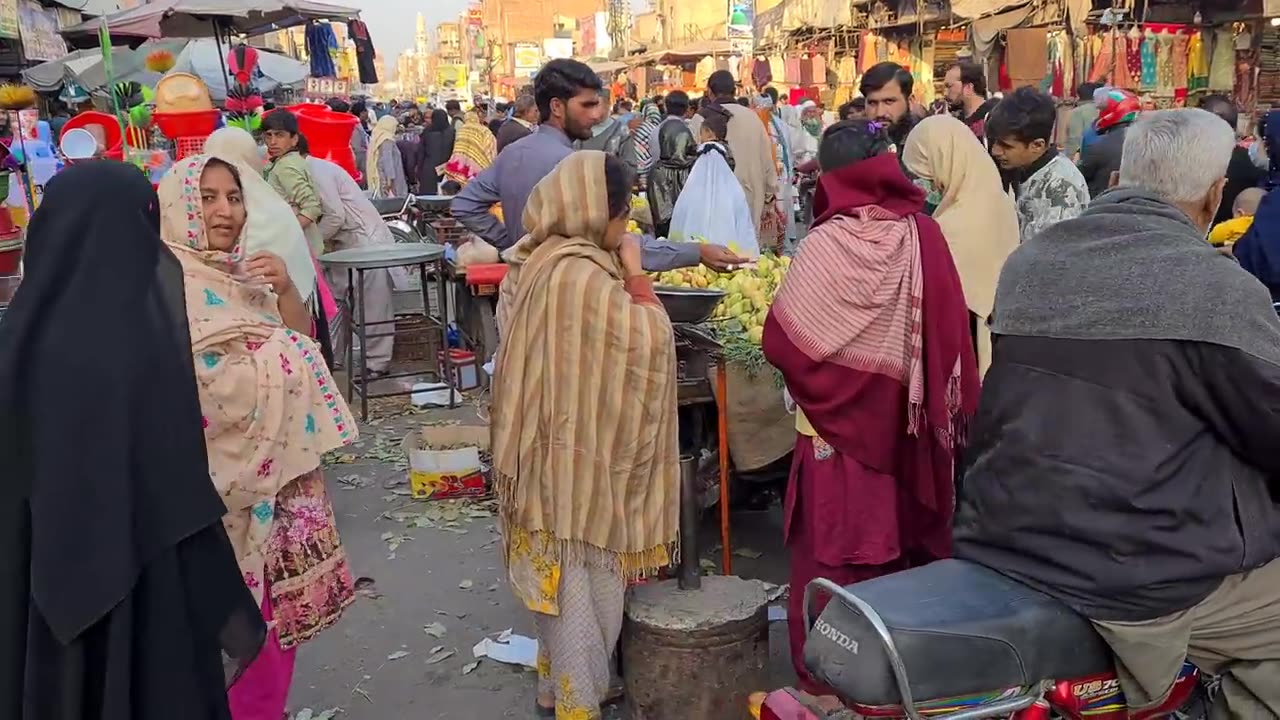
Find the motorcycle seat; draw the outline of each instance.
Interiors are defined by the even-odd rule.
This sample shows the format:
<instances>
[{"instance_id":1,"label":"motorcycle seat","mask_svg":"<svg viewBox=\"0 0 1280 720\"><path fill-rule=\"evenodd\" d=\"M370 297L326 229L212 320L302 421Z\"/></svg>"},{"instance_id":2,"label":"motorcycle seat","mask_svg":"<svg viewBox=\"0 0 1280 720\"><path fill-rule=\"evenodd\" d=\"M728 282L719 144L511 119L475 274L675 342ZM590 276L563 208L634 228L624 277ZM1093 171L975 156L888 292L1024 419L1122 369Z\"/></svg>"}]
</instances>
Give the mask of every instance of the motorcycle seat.
<instances>
[{"instance_id":1,"label":"motorcycle seat","mask_svg":"<svg viewBox=\"0 0 1280 720\"><path fill-rule=\"evenodd\" d=\"M398 197L396 198L378 198L371 201L378 213L383 216L394 215L398 215L404 208L408 197Z\"/></svg>"},{"instance_id":2,"label":"motorcycle seat","mask_svg":"<svg viewBox=\"0 0 1280 720\"><path fill-rule=\"evenodd\" d=\"M984 566L949 558L930 565L846 586L847 591L870 606L883 622L904 665L913 702L920 702L1035 685L1043 680L1072 680L1112 670L1112 656L1090 622L1056 600ZM897 706L903 702L884 641L864 615L836 597L830 601L808 633L804 654L806 667L847 700L863 706Z\"/></svg>"}]
</instances>

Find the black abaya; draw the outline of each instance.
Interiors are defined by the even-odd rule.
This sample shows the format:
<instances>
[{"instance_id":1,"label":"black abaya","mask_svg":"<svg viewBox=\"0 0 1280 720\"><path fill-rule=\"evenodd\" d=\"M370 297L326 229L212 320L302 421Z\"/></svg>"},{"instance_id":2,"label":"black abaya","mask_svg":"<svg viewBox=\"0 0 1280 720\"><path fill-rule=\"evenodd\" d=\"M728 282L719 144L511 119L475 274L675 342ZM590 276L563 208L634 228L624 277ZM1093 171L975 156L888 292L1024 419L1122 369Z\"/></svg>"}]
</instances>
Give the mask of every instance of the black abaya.
<instances>
[{"instance_id":1,"label":"black abaya","mask_svg":"<svg viewBox=\"0 0 1280 720\"><path fill-rule=\"evenodd\" d=\"M266 634L258 608L242 579L220 518L226 510L209 477L184 304L181 267L159 240L158 199L145 177L129 164L102 161L71 167L53 180L29 228L24 278L0 326L0 461L6 464L0 492L0 574L0 717L27 720L228 720L225 684L257 654Z\"/></svg>"}]
</instances>

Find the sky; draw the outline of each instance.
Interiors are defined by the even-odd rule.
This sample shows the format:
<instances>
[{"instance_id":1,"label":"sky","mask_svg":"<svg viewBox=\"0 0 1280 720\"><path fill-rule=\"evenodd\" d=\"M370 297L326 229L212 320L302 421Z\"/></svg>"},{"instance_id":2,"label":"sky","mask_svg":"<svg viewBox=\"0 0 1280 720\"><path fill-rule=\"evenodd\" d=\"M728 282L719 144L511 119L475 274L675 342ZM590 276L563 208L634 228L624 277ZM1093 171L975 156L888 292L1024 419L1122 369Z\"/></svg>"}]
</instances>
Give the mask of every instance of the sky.
<instances>
[{"instance_id":1,"label":"sky","mask_svg":"<svg viewBox=\"0 0 1280 720\"><path fill-rule=\"evenodd\" d=\"M367 23L374 43L388 65L388 74L394 73L396 59L403 50L413 47L416 31L416 15L420 12L424 14L429 32L433 32L438 23L456 20L458 16L469 4L469 0L432 0L428 2L421 0L332 0L335 4L358 7L361 11L361 18ZM633 0L633 8L642 11L648 6L646 0Z\"/></svg>"},{"instance_id":2,"label":"sky","mask_svg":"<svg viewBox=\"0 0 1280 720\"><path fill-rule=\"evenodd\" d=\"M358 7L361 11L361 18L367 23L374 44L388 65L388 74L393 74L397 58L402 51L413 47L416 31L416 17L419 12L423 13L429 30L433 32L438 23L455 20L468 4L468 0L433 0L426 2L419 0L333 0L337 4Z\"/></svg>"}]
</instances>

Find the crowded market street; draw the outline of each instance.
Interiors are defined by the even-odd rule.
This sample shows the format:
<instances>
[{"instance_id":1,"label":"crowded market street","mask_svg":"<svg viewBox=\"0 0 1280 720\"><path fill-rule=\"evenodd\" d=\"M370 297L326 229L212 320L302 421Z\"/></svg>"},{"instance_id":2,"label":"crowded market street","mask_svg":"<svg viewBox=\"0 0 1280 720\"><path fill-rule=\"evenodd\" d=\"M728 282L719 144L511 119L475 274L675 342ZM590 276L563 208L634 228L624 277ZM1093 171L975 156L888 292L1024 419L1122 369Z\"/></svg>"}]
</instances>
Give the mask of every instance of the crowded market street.
<instances>
[{"instance_id":1,"label":"crowded market street","mask_svg":"<svg viewBox=\"0 0 1280 720\"><path fill-rule=\"evenodd\" d=\"M1212 720L1280 720L1280 15L1280 0L939 0L610 0L451 0L406 22L408 0L363 0L351 7L306 0L12 0L0 1L0 720Z\"/></svg>"}]
</instances>

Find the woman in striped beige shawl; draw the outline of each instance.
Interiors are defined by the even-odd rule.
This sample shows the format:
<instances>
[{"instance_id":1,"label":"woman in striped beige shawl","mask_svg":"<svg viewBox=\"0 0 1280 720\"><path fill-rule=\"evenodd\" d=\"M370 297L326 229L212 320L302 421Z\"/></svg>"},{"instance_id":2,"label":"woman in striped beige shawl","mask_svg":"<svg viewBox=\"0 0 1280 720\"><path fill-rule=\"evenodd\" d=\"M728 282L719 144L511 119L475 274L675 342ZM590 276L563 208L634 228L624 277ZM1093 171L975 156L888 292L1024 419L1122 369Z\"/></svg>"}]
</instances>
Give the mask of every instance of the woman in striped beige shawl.
<instances>
[{"instance_id":1,"label":"woman in striped beige shawl","mask_svg":"<svg viewBox=\"0 0 1280 720\"><path fill-rule=\"evenodd\" d=\"M495 370L492 441L507 564L512 590L535 614L540 649L538 714L563 720L596 720L610 683L609 660L621 630L625 584L670 564L677 541L679 491L675 356L672 326L641 268L639 245L625 232L634 175L622 161L598 151L578 151L566 158L534 188L523 216L527 235L505 255L512 267L503 284L499 310L501 341Z\"/></svg>"}]
</instances>

